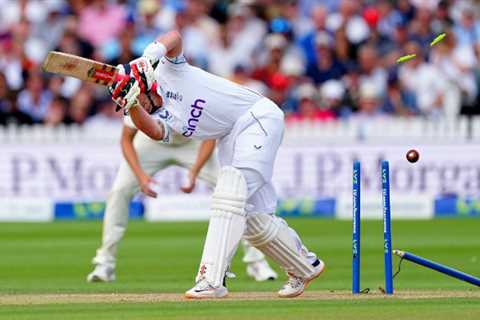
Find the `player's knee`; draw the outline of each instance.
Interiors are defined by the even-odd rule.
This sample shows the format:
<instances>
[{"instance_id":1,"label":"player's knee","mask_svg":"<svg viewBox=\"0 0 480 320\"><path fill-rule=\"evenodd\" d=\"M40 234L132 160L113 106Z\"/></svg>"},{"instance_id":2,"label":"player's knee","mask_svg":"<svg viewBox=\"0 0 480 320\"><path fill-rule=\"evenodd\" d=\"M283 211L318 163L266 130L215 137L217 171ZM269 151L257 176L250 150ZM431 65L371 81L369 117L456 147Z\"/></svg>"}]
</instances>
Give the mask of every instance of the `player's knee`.
<instances>
[{"instance_id":1,"label":"player's knee","mask_svg":"<svg viewBox=\"0 0 480 320\"><path fill-rule=\"evenodd\" d=\"M116 186L114 185L110 191L107 197L109 201L122 201L120 200L130 201L133 197L136 191L134 186Z\"/></svg>"},{"instance_id":2,"label":"player's knee","mask_svg":"<svg viewBox=\"0 0 480 320\"><path fill-rule=\"evenodd\" d=\"M281 109L281 108L277 106L277 108L272 108L273 110L272 112L274 113L276 117L277 117L281 120L284 121L285 115L285 114Z\"/></svg>"},{"instance_id":3,"label":"player's knee","mask_svg":"<svg viewBox=\"0 0 480 320\"><path fill-rule=\"evenodd\" d=\"M256 247L260 247L264 245L273 240L276 236L280 227L272 216L268 214L252 214L247 217L247 226L245 234L245 239L249 241L252 245Z\"/></svg>"},{"instance_id":4,"label":"player's knee","mask_svg":"<svg viewBox=\"0 0 480 320\"><path fill-rule=\"evenodd\" d=\"M224 166L220 170L215 189L213 194L212 209L214 212L220 212L240 215L244 216L248 190L247 189L247 183L245 178L241 171L231 166Z\"/></svg>"},{"instance_id":5,"label":"player's knee","mask_svg":"<svg viewBox=\"0 0 480 320\"><path fill-rule=\"evenodd\" d=\"M248 192L247 195L247 199L251 197L254 193L263 187L266 183L266 182L263 176L257 170L250 168L238 168L238 169L241 173L245 179L247 187Z\"/></svg>"}]
</instances>

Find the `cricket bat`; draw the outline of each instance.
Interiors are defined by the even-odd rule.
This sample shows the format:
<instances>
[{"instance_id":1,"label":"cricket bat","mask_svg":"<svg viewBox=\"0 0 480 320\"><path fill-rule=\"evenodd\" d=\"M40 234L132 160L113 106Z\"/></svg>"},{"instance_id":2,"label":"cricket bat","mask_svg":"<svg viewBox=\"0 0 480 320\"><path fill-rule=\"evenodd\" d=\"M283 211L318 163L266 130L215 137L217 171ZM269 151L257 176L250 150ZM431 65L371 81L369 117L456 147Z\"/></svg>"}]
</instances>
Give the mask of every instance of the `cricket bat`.
<instances>
[{"instance_id":1,"label":"cricket bat","mask_svg":"<svg viewBox=\"0 0 480 320\"><path fill-rule=\"evenodd\" d=\"M73 77L84 81L96 83L105 86L109 86L115 82L122 79L123 75L118 74L119 70L114 66L93 60L66 53L54 51L50 51L45 60L42 67L43 71Z\"/></svg>"}]
</instances>

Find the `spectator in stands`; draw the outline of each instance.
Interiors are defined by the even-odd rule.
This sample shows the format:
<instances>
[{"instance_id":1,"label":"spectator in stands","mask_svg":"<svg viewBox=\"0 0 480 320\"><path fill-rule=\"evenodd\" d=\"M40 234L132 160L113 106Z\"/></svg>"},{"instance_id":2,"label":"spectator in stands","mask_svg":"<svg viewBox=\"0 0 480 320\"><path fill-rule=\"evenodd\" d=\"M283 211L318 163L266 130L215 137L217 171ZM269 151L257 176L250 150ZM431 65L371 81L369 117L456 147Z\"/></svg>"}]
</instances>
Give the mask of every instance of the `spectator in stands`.
<instances>
[{"instance_id":1,"label":"spectator in stands","mask_svg":"<svg viewBox=\"0 0 480 320\"><path fill-rule=\"evenodd\" d=\"M78 17L74 16L69 16L65 18L65 27L63 35L60 39L58 45L55 50L63 52L69 53L88 58L93 58L94 48L92 44L87 40L80 37L78 33Z\"/></svg>"},{"instance_id":2,"label":"spectator in stands","mask_svg":"<svg viewBox=\"0 0 480 320\"><path fill-rule=\"evenodd\" d=\"M364 45L359 49L359 53L358 55L360 72L359 77L359 82L360 86L364 83L370 83L374 84L377 89L381 97L385 96L386 91L387 75L386 71L381 66L381 58L378 54L377 50L372 46L368 45Z\"/></svg>"},{"instance_id":3,"label":"spectator in stands","mask_svg":"<svg viewBox=\"0 0 480 320\"><path fill-rule=\"evenodd\" d=\"M0 125L16 124L20 125L27 124L32 124L33 122L32 118L28 115L20 111L16 108L16 104L13 100L12 93L9 89L7 81L5 76L0 71Z\"/></svg>"},{"instance_id":4,"label":"spectator in stands","mask_svg":"<svg viewBox=\"0 0 480 320\"><path fill-rule=\"evenodd\" d=\"M295 37L293 26L290 21L282 17L277 17L271 21L269 27L272 33L269 35L274 36L283 36L284 40L285 40L283 48L283 59L295 59L301 61L302 64L305 64L305 58L304 54L300 48L299 48L297 39ZM263 57L260 54L259 57Z\"/></svg>"},{"instance_id":5,"label":"spectator in stands","mask_svg":"<svg viewBox=\"0 0 480 320\"><path fill-rule=\"evenodd\" d=\"M51 127L55 127L64 123L66 116L66 112L67 108L68 100L62 97L56 96L51 102L46 115L44 119L44 124Z\"/></svg>"},{"instance_id":6,"label":"spectator in stands","mask_svg":"<svg viewBox=\"0 0 480 320\"><path fill-rule=\"evenodd\" d=\"M211 72L220 76L225 77L231 76L236 66L241 65L243 66L251 63L247 57L242 56L238 56L239 51L233 46L233 38L232 31L228 23L220 28L220 39L217 44L213 44L210 50L208 65Z\"/></svg>"},{"instance_id":7,"label":"spectator in stands","mask_svg":"<svg viewBox=\"0 0 480 320\"><path fill-rule=\"evenodd\" d=\"M461 10L461 14L460 21L454 26L453 30L455 34L457 40L460 46L478 46L480 42L480 21L475 18L475 7L470 4L465 4Z\"/></svg>"},{"instance_id":8,"label":"spectator in stands","mask_svg":"<svg viewBox=\"0 0 480 320\"><path fill-rule=\"evenodd\" d=\"M320 110L327 110L333 113L335 118L345 119L351 116L352 112L352 108L344 104L345 92L345 88L342 82L338 80L327 80L320 88L320 99L321 97L320 106Z\"/></svg>"},{"instance_id":9,"label":"spectator in stands","mask_svg":"<svg viewBox=\"0 0 480 320\"><path fill-rule=\"evenodd\" d=\"M115 112L115 106L113 102L110 97L106 97L97 102L97 113L91 117L87 121L86 119L85 125L88 129L101 131L102 130L107 130L110 128L120 130L122 123L122 112Z\"/></svg>"},{"instance_id":10,"label":"spectator in stands","mask_svg":"<svg viewBox=\"0 0 480 320\"><path fill-rule=\"evenodd\" d=\"M358 105L358 111L356 117L365 119L383 116L384 114L382 110L382 94L379 87L373 82L363 82L360 86Z\"/></svg>"},{"instance_id":11,"label":"spectator in stands","mask_svg":"<svg viewBox=\"0 0 480 320\"><path fill-rule=\"evenodd\" d=\"M378 8L379 18L377 27L380 34L389 38L393 38L396 31L397 26L405 23L400 12L397 8L394 7L394 2L387 0L380 0L376 6L374 6Z\"/></svg>"},{"instance_id":12,"label":"spectator in stands","mask_svg":"<svg viewBox=\"0 0 480 320\"><path fill-rule=\"evenodd\" d=\"M21 18L19 22L14 25L12 29L13 36L13 40L19 44L24 48L23 54L33 63L40 63L48 51L48 48L41 38L35 36L32 30L34 30L34 27L30 21L25 18Z\"/></svg>"},{"instance_id":13,"label":"spectator in stands","mask_svg":"<svg viewBox=\"0 0 480 320\"><path fill-rule=\"evenodd\" d=\"M99 48L108 41L119 35L126 25L127 17L127 13L125 7L115 2L104 0L92 0L87 6L81 9L78 24L79 35L97 48Z\"/></svg>"},{"instance_id":14,"label":"spectator in stands","mask_svg":"<svg viewBox=\"0 0 480 320\"><path fill-rule=\"evenodd\" d=\"M387 90L385 100L382 108L384 112L392 115L396 115L407 116L416 115L420 114L420 110L417 107L414 93L404 88L399 79L397 74L394 71L388 78Z\"/></svg>"},{"instance_id":15,"label":"spectator in stands","mask_svg":"<svg viewBox=\"0 0 480 320\"><path fill-rule=\"evenodd\" d=\"M379 23L380 19L380 10L376 7L372 6L366 8L363 12L363 17L368 25L370 30L368 38L366 39L366 43L370 46L375 47L376 51L379 56L384 56L395 48L395 44L391 40L391 38L383 34L378 28Z\"/></svg>"},{"instance_id":16,"label":"spectator in stands","mask_svg":"<svg viewBox=\"0 0 480 320\"><path fill-rule=\"evenodd\" d=\"M9 122L7 118L12 109L12 102L9 98L9 90L5 76L1 72L0 75L0 125L5 125Z\"/></svg>"},{"instance_id":17,"label":"spectator in stands","mask_svg":"<svg viewBox=\"0 0 480 320\"><path fill-rule=\"evenodd\" d=\"M338 61L332 48L333 44L330 37L327 33L323 32L324 33L317 33L315 40L316 50L316 59L314 63L307 66L306 75L312 79L317 85L332 79L340 79L345 73L345 66Z\"/></svg>"},{"instance_id":18,"label":"spectator in stands","mask_svg":"<svg viewBox=\"0 0 480 320\"><path fill-rule=\"evenodd\" d=\"M264 40L267 30L267 24L256 16L251 5L254 2L243 1L243 3L236 3L229 6L228 13L228 25L231 37L232 45L235 49L236 53L235 54L236 57L245 57L249 63L250 62L256 49L260 47ZM244 61L237 61L240 63L245 64Z\"/></svg>"},{"instance_id":19,"label":"spectator in stands","mask_svg":"<svg viewBox=\"0 0 480 320\"><path fill-rule=\"evenodd\" d=\"M284 18L289 21L292 31L292 36L297 39L303 38L309 32L313 29L313 25L312 20L307 18L306 16L302 15L299 7L298 0L287 0L279 3L280 7L280 15Z\"/></svg>"},{"instance_id":20,"label":"spectator in stands","mask_svg":"<svg viewBox=\"0 0 480 320\"><path fill-rule=\"evenodd\" d=\"M410 0L398 0L396 6L396 10L397 8L399 15L400 13L402 23L400 24L407 25L412 20L415 14L415 8L412 4Z\"/></svg>"},{"instance_id":21,"label":"spectator in stands","mask_svg":"<svg viewBox=\"0 0 480 320\"><path fill-rule=\"evenodd\" d=\"M338 10L339 2L338 0L298 0L301 11L305 16L308 16L312 11L315 6L322 5L330 12L334 12Z\"/></svg>"},{"instance_id":22,"label":"spectator in stands","mask_svg":"<svg viewBox=\"0 0 480 320\"><path fill-rule=\"evenodd\" d=\"M430 42L434 39L434 33L432 29L433 13L431 7L427 4L422 2L423 1L419 1L415 11L415 15L413 20L409 26L409 34L410 39L416 42L423 48L428 47Z\"/></svg>"},{"instance_id":23,"label":"spectator in stands","mask_svg":"<svg viewBox=\"0 0 480 320\"><path fill-rule=\"evenodd\" d=\"M11 103L9 95L9 90L6 78L3 73L0 72L0 112L2 112L2 114L11 110Z\"/></svg>"},{"instance_id":24,"label":"spectator in stands","mask_svg":"<svg viewBox=\"0 0 480 320\"><path fill-rule=\"evenodd\" d=\"M410 0L410 1L417 9L419 8L423 8L432 11L437 7L440 0Z\"/></svg>"},{"instance_id":25,"label":"spectator in stands","mask_svg":"<svg viewBox=\"0 0 480 320\"><path fill-rule=\"evenodd\" d=\"M305 76L304 77L305 71L305 66L302 60L299 59L295 56L287 56L282 59L280 66L280 72L288 77L291 84L295 86L299 85L301 83L305 80L307 80Z\"/></svg>"},{"instance_id":26,"label":"spectator in stands","mask_svg":"<svg viewBox=\"0 0 480 320\"><path fill-rule=\"evenodd\" d=\"M404 23L398 23L396 26L393 34L392 39L396 46L396 49L403 48L409 40L408 27L408 25Z\"/></svg>"},{"instance_id":27,"label":"spectator in stands","mask_svg":"<svg viewBox=\"0 0 480 320\"><path fill-rule=\"evenodd\" d=\"M52 95L49 91L45 89L45 82L40 71L33 71L28 74L26 89L20 92L17 99L18 109L22 112L29 115L34 121L39 123L43 121L48 111L48 109L52 99Z\"/></svg>"},{"instance_id":28,"label":"spectator in stands","mask_svg":"<svg viewBox=\"0 0 480 320\"><path fill-rule=\"evenodd\" d=\"M299 86L297 90L298 99L299 103L298 108L298 112L287 116L287 122L306 121L323 121L332 120L336 117L332 110L325 108L320 108L318 102L318 98L317 91L314 85L310 83L304 83Z\"/></svg>"},{"instance_id":29,"label":"spectator in stands","mask_svg":"<svg viewBox=\"0 0 480 320\"><path fill-rule=\"evenodd\" d=\"M313 29L300 39L300 45L304 53L306 60L307 64L312 64L316 62L316 43L315 41L317 34L322 33L330 36L330 37L333 42L333 35L327 30L326 25L326 21L328 14L327 9L322 5L317 5L312 9L311 16L312 21L313 25Z\"/></svg>"},{"instance_id":30,"label":"spectator in stands","mask_svg":"<svg viewBox=\"0 0 480 320\"><path fill-rule=\"evenodd\" d=\"M94 101L92 94L92 89L91 85L85 84L79 89L76 95L72 98L68 109L66 123L71 124L76 124L80 125L84 123L87 119L91 112L92 105Z\"/></svg>"},{"instance_id":31,"label":"spectator in stands","mask_svg":"<svg viewBox=\"0 0 480 320\"><path fill-rule=\"evenodd\" d=\"M358 66L353 64L348 67L346 75L341 79L344 85L346 90L344 97L345 103L351 107L354 112L358 110L357 106L357 102L359 97L360 85L360 75L359 71Z\"/></svg>"},{"instance_id":32,"label":"spectator in stands","mask_svg":"<svg viewBox=\"0 0 480 320\"><path fill-rule=\"evenodd\" d=\"M159 34L160 34L169 30L163 29L157 24L156 18L160 12L161 6L160 2L155 0L142 0L138 2L138 13L139 15L134 26L132 26L135 30L135 38L128 47L128 51L133 52L134 56L141 56L146 46L157 38ZM123 44L121 48L124 48Z\"/></svg>"},{"instance_id":33,"label":"spectator in stands","mask_svg":"<svg viewBox=\"0 0 480 320\"><path fill-rule=\"evenodd\" d=\"M192 23L205 37L210 46L218 43L220 39L220 28L219 23L208 15L208 14L212 7L214 0L186 0L186 10L189 17L192 21Z\"/></svg>"},{"instance_id":34,"label":"spectator in stands","mask_svg":"<svg viewBox=\"0 0 480 320\"><path fill-rule=\"evenodd\" d=\"M112 65L116 65L124 63L127 63L137 57L133 50L132 44L134 40L134 29L130 26L123 30L116 41L110 42L108 46L104 47L104 55L108 63Z\"/></svg>"},{"instance_id":35,"label":"spectator in stands","mask_svg":"<svg viewBox=\"0 0 480 320\"><path fill-rule=\"evenodd\" d=\"M355 51L356 47L352 46L347 37L345 27L341 27L337 29L334 35L334 55L340 64L345 67L345 72L355 64L354 60L356 52Z\"/></svg>"},{"instance_id":36,"label":"spectator in stands","mask_svg":"<svg viewBox=\"0 0 480 320\"><path fill-rule=\"evenodd\" d=\"M263 95L266 95L267 93L268 88L266 87L264 83L251 78L248 72L247 73L247 68L241 65L237 65L234 69L233 75L230 78L232 81L251 89Z\"/></svg>"},{"instance_id":37,"label":"spectator in stands","mask_svg":"<svg viewBox=\"0 0 480 320\"><path fill-rule=\"evenodd\" d=\"M451 6L451 2L448 0L441 0L438 5L437 9L434 11L435 19L434 19L432 28L438 33L445 31L443 30L451 29L454 24L454 21L450 15Z\"/></svg>"},{"instance_id":38,"label":"spectator in stands","mask_svg":"<svg viewBox=\"0 0 480 320\"><path fill-rule=\"evenodd\" d=\"M232 1L216 0L148 0L16 1L0 0L0 71L6 78L8 100L2 100L2 123L11 122L29 123L31 117L21 112L19 108L35 110L35 122L43 121L40 109L55 106L51 114L59 114L58 101L50 103L51 96L60 96L68 98L67 123L84 123L97 112L94 87L83 85L80 80L40 75L49 82L41 95L50 97L45 104L24 102L32 97L31 86L26 80L32 71L37 70L47 50L53 49L103 61L114 65L130 61L141 52L145 44L162 32L176 28L181 31L185 40L184 54L191 63L206 67L210 71L261 91L274 100L288 113L299 112L298 90L303 84L312 82L318 85L321 93L325 84L329 83L330 100L314 101L321 108L331 109L338 118L348 117L349 111L359 109L360 89L364 83L374 83L385 103L381 103L381 110L392 115L437 114L458 115L460 103L470 114L479 102L480 70L478 59L480 55L480 23L476 17L479 12L480 4L471 0L364 0L270 0L264 1L242 0ZM448 38L432 49L427 62L420 58L400 66L400 78L387 81L387 75L399 67L394 61L403 53L410 54L411 40L426 49L434 36L446 30ZM334 98L339 93L331 88L339 85L344 88L343 104ZM344 112L338 112L338 102Z\"/></svg>"},{"instance_id":39,"label":"spectator in stands","mask_svg":"<svg viewBox=\"0 0 480 320\"><path fill-rule=\"evenodd\" d=\"M184 5L177 9L174 28L181 32L183 40L183 52L189 62L194 65L206 68L208 64L208 51L209 44L207 35L202 32L204 31L194 24L185 6Z\"/></svg>"},{"instance_id":40,"label":"spectator in stands","mask_svg":"<svg viewBox=\"0 0 480 320\"><path fill-rule=\"evenodd\" d=\"M273 87L274 77L278 80L278 75L281 73L280 68L285 52L287 44L287 41L283 35L279 34L271 34L267 36L264 42L265 46L268 50L264 63L254 71L253 76L256 79L265 83L268 87Z\"/></svg>"},{"instance_id":41,"label":"spectator in stands","mask_svg":"<svg viewBox=\"0 0 480 320\"><path fill-rule=\"evenodd\" d=\"M50 93L55 97L60 96L62 96L62 89L64 82L64 77L57 75L52 75L48 80L47 88Z\"/></svg>"},{"instance_id":42,"label":"spectator in stands","mask_svg":"<svg viewBox=\"0 0 480 320\"><path fill-rule=\"evenodd\" d=\"M283 109L284 109L284 105L287 100L289 91L291 88L291 84L289 78L285 75L279 72L277 72L270 77L269 82L270 85L268 97Z\"/></svg>"},{"instance_id":43,"label":"spectator in stands","mask_svg":"<svg viewBox=\"0 0 480 320\"><path fill-rule=\"evenodd\" d=\"M281 74L285 75L287 79L289 84L285 99L281 105L282 109L285 113L290 113L298 111L298 96L296 92L299 86L303 83L307 82L311 82L311 80L304 76L305 72L305 66L301 60L294 56L287 56L283 58L280 66L280 70Z\"/></svg>"},{"instance_id":44,"label":"spectator in stands","mask_svg":"<svg viewBox=\"0 0 480 320\"><path fill-rule=\"evenodd\" d=\"M412 54L416 54L416 58L409 61L401 66L399 75L402 86L414 93L417 105L422 114L433 117L447 114L451 116L457 115L459 110L459 101L455 101L455 96L457 96L457 90L448 84L446 79L440 70L436 66L424 61L424 56L419 45L415 42L409 42L405 48L405 52Z\"/></svg>"},{"instance_id":45,"label":"spectator in stands","mask_svg":"<svg viewBox=\"0 0 480 320\"><path fill-rule=\"evenodd\" d=\"M66 11L67 7L67 3L63 1L45 1L43 5L41 5L46 11L45 17L39 21L35 22L32 32L36 38L41 39L45 48L48 50L52 50L55 48L63 34L65 26L65 19L62 13ZM49 32L45 32L46 29Z\"/></svg>"},{"instance_id":46,"label":"spectator in stands","mask_svg":"<svg viewBox=\"0 0 480 320\"><path fill-rule=\"evenodd\" d=\"M328 16L326 24L328 29L332 32L335 32L339 27L345 26L346 34L349 42L355 45L358 45L367 39L369 34L369 28L364 19L360 15L360 1L354 0L341 0L339 7L337 12L333 12Z\"/></svg>"},{"instance_id":47,"label":"spectator in stands","mask_svg":"<svg viewBox=\"0 0 480 320\"><path fill-rule=\"evenodd\" d=\"M0 43L0 71L3 71L7 81L8 87L12 90L21 90L25 86L23 74L33 67L33 63L25 54L23 43L14 40L12 34L6 34Z\"/></svg>"},{"instance_id":48,"label":"spectator in stands","mask_svg":"<svg viewBox=\"0 0 480 320\"><path fill-rule=\"evenodd\" d=\"M478 94L478 90L476 81L475 68L479 64L472 45L458 45L453 33L448 32L446 38L434 48L431 54L431 58L432 64L442 72L448 81L460 89L462 106L467 108L475 103Z\"/></svg>"},{"instance_id":49,"label":"spectator in stands","mask_svg":"<svg viewBox=\"0 0 480 320\"><path fill-rule=\"evenodd\" d=\"M176 14L177 10L184 7L182 2L178 1L168 1L162 0L164 1L152 0L141 0L137 2L137 8L133 8L134 13L136 9L140 10L140 6L143 5L141 1L151 2L155 2L154 6L155 5L159 5L159 9L155 15L155 24L158 29L163 30L170 30L174 27ZM151 5L150 3L146 5ZM132 3L135 5L135 2Z\"/></svg>"}]
</instances>

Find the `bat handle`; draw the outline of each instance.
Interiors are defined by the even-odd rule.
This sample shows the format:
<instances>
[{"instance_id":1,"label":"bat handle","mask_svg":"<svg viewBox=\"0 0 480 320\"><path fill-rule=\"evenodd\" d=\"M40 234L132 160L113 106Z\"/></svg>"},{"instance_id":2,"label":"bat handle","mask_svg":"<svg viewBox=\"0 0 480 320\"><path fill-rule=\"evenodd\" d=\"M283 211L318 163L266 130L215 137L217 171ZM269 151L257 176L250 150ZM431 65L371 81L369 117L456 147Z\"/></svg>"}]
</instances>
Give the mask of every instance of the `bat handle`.
<instances>
[{"instance_id":1,"label":"bat handle","mask_svg":"<svg viewBox=\"0 0 480 320\"><path fill-rule=\"evenodd\" d=\"M131 77L128 75L117 74L115 77L114 83L115 82L119 82L123 80L127 80ZM155 92L157 91L158 83L155 81L152 85L151 90L150 88L149 92Z\"/></svg>"},{"instance_id":2,"label":"bat handle","mask_svg":"<svg viewBox=\"0 0 480 320\"><path fill-rule=\"evenodd\" d=\"M151 89L150 90L151 93L152 91L156 93L157 91L158 83L155 81L152 85Z\"/></svg>"},{"instance_id":3,"label":"bat handle","mask_svg":"<svg viewBox=\"0 0 480 320\"><path fill-rule=\"evenodd\" d=\"M114 82L118 82L122 81L127 80L130 78L128 75L116 74L115 77Z\"/></svg>"}]
</instances>

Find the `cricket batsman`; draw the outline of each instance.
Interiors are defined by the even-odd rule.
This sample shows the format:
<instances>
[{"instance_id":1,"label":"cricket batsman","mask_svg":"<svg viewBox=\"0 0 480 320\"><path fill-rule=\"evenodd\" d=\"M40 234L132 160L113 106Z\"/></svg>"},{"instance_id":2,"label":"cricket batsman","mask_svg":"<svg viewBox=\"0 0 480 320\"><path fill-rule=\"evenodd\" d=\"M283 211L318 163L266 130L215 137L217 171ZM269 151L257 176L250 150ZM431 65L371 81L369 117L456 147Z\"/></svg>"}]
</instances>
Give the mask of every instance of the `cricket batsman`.
<instances>
[{"instance_id":1,"label":"cricket batsman","mask_svg":"<svg viewBox=\"0 0 480 320\"><path fill-rule=\"evenodd\" d=\"M87 277L87 282L110 282L116 280L115 272L117 249L119 242L123 237L127 227L129 203L135 194L140 190L147 196L156 197L156 193L152 188L152 183L155 183L152 177L155 173L166 168L171 165L178 165L189 170L189 184L181 188L183 192L190 193L194 189L197 177L214 187L217 177L218 167L216 159L212 156L215 146L215 140L205 140L201 144L197 141L177 135L171 145L152 140L137 130L129 116L125 116L121 139L121 147L124 158L120 166L111 191L108 196L103 224L103 233L102 244L93 260L95 268ZM257 281L273 280L277 278L276 272L272 270L262 253L250 245L247 241L243 241L245 253L243 260L247 265L247 274ZM166 110L154 110L149 104L145 104L152 116L160 119L165 118Z\"/></svg>"},{"instance_id":2,"label":"cricket batsman","mask_svg":"<svg viewBox=\"0 0 480 320\"><path fill-rule=\"evenodd\" d=\"M192 66L186 61L182 53L182 40L179 32L171 31L147 46L142 56L134 60L123 68L128 76L110 86L110 91L114 100L130 117L137 128L153 140L172 143L176 132L184 137L202 140L217 139L220 168L215 189L213 193L209 225L195 285L184 294L188 298L221 298L227 296L228 291L224 284L225 276L235 252L242 237L275 261L288 273L288 280L278 293L280 297L294 297L302 294L309 283L320 275L325 267L324 262L306 248L295 231L283 220L274 215L277 199L272 182L273 166L284 132L284 114L271 100L251 90ZM156 119L147 112L143 105L153 102L166 112L164 119ZM146 101L145 96L154 95L158 101ZM172 93L179 93L183 99L172 98Z\"/></svg>"}]
</instances>

